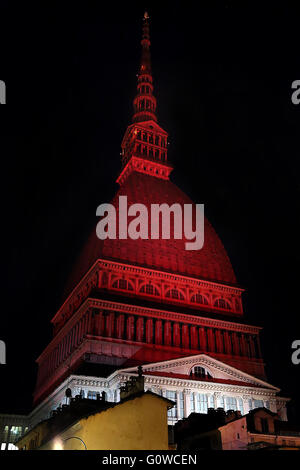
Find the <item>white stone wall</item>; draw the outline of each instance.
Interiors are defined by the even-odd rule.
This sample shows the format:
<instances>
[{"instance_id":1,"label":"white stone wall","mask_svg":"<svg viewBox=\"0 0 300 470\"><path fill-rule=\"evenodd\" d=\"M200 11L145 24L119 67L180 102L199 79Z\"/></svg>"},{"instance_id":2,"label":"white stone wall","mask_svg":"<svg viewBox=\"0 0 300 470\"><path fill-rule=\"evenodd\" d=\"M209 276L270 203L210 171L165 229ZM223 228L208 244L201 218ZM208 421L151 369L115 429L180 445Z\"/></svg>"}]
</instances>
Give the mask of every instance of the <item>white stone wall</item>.
<instances>
[{"instance_id":1,"label":"white stone wall","mask_svg":"<svg viewBox=\"0 0 300 470\"><path fill-rule=\"evenodd\" d=\"M199 409L199 403L198 394L207 397L207 406L205 406L205 410L210 407L224 407L225 411L229 409L235 409L240 410L243 414L247 414L250 410L259 406L263 406L275 412L280 411L281 419L286 419L286 413L285 402L276 398L274 392L254 387L249 387L245 383L245 387L220 384L214 382L209 384L201 381L194 381L194 386L190 386L192 381L188 381L188 388L186 381L161 377L154 380L153 377L145 375L145 391L149 390L153 392L166 397L175 393L176 410L169 411L169 424L174 424L180 417L178 411L180 407L180 398L183 398L183 417L188 417L193 409L192 393L195 399L194 412L203 412L203 407ZM50 417L51 411L62 405L67 403L65 392L66 388L71 388L73 397L84 392L84 397L88 398L90 392L94 392L94 397L98 393L105 392L107 401L120 401L120 396L119 387L133 374L120 372L120 374L112 374L111 379L96 378L76 376L73 376L66 381L42 404L31 414L30 422L32 426L43 419ZM235 407L231 405L235 403Z\"/></svg>"}]
</instances>

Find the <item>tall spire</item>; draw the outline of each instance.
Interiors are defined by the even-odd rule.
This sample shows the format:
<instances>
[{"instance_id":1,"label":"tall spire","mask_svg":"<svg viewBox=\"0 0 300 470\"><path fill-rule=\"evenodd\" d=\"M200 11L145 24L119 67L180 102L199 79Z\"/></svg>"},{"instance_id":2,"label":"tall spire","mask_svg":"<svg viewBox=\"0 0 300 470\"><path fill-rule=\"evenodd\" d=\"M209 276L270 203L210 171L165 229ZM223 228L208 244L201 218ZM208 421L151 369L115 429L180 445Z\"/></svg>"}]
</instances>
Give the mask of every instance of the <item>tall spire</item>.
<instances>
[{"instance_id":1,"label":"tall spire","mask_svg":"<svg viewBox=\"0 0 300 470\"><path fill-rule=\"evenodd\" d=\"M134 109L133 122L140 122L152 120L157 122L157 118L155 113L156 109L156 99L153 95L153 81L151 67L150 43L149 22L149 16L146 11L143 18L142 35L141 45L142 49L140 65L138 75L137 94L133 103Z\"/></svg>"},{"instance_id":2,"label":"tall spire","mask_svg":"<svg viewBox=\"0 0 300 470\"><path fill-rule=\"evenodd\" d=\"M168 134L162 127L157 124L156 109L156 99L153 95L153 81L151 69L149 22L149 16L146 11L143 18L143 25L141 45L142 49L140 65L138 75L137 94L133 101L134 109L133 121L128 127L123 138L121 146L121 150L122 169L116 181L121 185L132 172L138 172L150 175L154 177L167 180L168 179L173 167L168 161L167 153L168 149Z\"/></svg>"}]
</instances>

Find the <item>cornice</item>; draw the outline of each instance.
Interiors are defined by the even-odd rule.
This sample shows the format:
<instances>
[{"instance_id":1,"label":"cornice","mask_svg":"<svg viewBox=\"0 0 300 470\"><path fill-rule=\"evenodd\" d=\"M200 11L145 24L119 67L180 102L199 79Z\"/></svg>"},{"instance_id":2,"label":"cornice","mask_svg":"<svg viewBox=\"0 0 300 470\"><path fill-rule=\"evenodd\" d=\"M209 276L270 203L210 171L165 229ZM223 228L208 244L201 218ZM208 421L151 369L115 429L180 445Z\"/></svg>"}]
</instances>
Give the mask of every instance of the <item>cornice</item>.
<instances>
[{"instance_id":1,"label":"cornice","mask_svg":"<svg viewBox=\"0 0 300 470\"><path fill-rule=\"evenodd\" d=\"M146 273L150 278L164 279L170 281L186 283L193 285L197 287L203 287L208 289L212 288L236 294L240 294L245 291L245 289L234 286L208 281L203 280L187 276L180 275L152 269L130 265L125 263L121 263L102 259L98 259L97 262L99 266L103 266L110 269L118 268L123 271L130 272L133 274L145 275Z\"/></svg>"},{"instance_id":2,"label":"cornice","mask_svg":"<svg viewBox=\"0 0 300 470\"><path fill-rule=\"evenodd\" d=\"M203 288L208 290L212 290L233 295L241 296L244 289L235 286L231 286L224 284L207 281L190 277L142 267L139 267L125 263L121 263L103 259L98 259L77 285L72 291L52 319L51 322L56 323L63 313L65 308L68 304L75 296L80 294L82 290L86 285L88 279L92 278L95 274L97 275L102 268L113 271L117 271L129 273L133 275L147 276L152 279L163 280L170 282L180 282L194 288Z\"/></svg>"}]
</instances>

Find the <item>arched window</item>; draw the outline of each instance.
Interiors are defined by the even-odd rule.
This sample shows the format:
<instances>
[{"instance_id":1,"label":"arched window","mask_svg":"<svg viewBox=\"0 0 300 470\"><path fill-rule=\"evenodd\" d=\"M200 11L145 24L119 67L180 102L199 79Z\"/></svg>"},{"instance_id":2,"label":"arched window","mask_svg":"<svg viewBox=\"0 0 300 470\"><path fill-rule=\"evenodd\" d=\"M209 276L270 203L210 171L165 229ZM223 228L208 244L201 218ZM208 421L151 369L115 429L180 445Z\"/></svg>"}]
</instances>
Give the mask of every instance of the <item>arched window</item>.
<instances>
[{"instance_id":1,"label":"arched window","mask_svg":"<svg viewBox=\"0 0 300 470\"><path fill-rule=\"evenodd\" d=\"M191 302L195 303L200 304L208 305L208 301L207 298L202 295L198 293L195 293L191 298Z\"/></svg>"},{"instance_id":2,"label":"arched window","mask_svg":"<svg viewBox=\"0 0 300 470\"><path fill-rule=\"evenodd\" d=\"M166 292L166 298L170 298L180 300L184 300L184 296L183 295L179 290L175 289L171 289Z\"/></svg>"},{"instance_id":3,"label":"arched window","mask_svg":"<svg viewBox=\"0 0 300 470\"><path fill-rule=\"evenodd\" d=\"M220 299L222 298L215 300L214 306L220 308L230 310L231 308L231 307L228 301L224 299Z\"/></svg>"},{"instance_id":4,"label":"arched window","mask_svg":"<svg viewBox=\"0 0 300 470\"><path fill-rule=\"evenodd\" d=\"M190 374L191 377L200 378L212 378L212 376L204 367L200 366L194 366L191 371Z\"/></svg>"},{"instance_id":5,"label":"arched window","mask_svg":"<svg viewBox=\"0 0 300 470\"><path fill-rule=\"evenodd\" d=\"M159 296L159 292L157 288L152 284L145 284L141 287L140 292L141 293L146 293L144 294Z\"/></svg>"},{"instance_id":6,"label":"arched window","mask_svg":"<svg viewBox=\"0 0 300 470\"><path fill-rule=\"evenodd\" d=\"M125 279L117 279L117 280L113 282L112 286L113 288L125 290L131 291L135 290L133 288L133 286L130 282Z\"/></svg>"}]
</instances>

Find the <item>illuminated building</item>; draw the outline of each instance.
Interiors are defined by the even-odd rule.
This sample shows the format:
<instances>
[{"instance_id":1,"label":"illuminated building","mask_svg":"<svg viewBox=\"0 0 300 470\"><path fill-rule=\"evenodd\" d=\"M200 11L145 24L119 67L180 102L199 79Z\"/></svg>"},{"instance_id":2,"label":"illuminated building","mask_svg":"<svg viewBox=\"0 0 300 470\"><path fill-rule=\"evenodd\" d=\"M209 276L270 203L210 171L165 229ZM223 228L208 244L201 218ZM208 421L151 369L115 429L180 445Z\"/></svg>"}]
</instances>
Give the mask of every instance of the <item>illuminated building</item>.
<instances>
[{"instance_id":1,"label":"illuminated building","mask_svg":"<svg viewBox=\"0 0 300 470\"><path fill-rule=\"evenodd\" d=\"M78 396L71 399L69 405L59 410L48 419L39 423L24 436L17 444L21 450L84 450L125 450L129 449L142 450L168 450L169 446L167 418L167 410L174 406L173 402L149 391L143 392L144 377L140 376L128 382L125 391L121 391L121 401L117 403L109 402L98 395L97 400L88 400Z\"/></svg>"},{"instance_id":2,"label":"illuminated building","mask_svg":"<svg viewBox=\"0 0 300 470\"><path fill-rule=\"evenodd\" d=\"M37 360L39 369L34 398L34 409L30 416L31 426L46 418L65 401L65 390L70 387L73 396L80 394L88 398L96 398L96 393L106 391L109 401L119 401L119 386L137 371L137 366L143 365L146 389L175 401L178 405L169 411L169 425L188 415L193 411L206 413L209 408L235 409L246 415L251 409L264 406L285 420L287 399L278 396L280 390L267 382L259 339L260 328L244 323L242 297L243 289L239 287L230 261L222 243L209 221L205 218L205 240L203 249L196 251L185 250L186 239L112 239L99 240L94 229L79 258L68 283L65 301L53 318L53 339ZM148 207L152 204L192 204L191 200L169 179L173 168L168 159L168 133L158 124L150 57L149 19L146 13L143 20L142 51L132 123L127 128L121 146L121 170L117 180L120 187L112 202L116 206L120 196L127 196L128 204L141 203Z\"/></svg>"}]
</instances>

